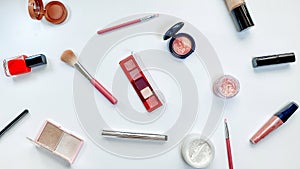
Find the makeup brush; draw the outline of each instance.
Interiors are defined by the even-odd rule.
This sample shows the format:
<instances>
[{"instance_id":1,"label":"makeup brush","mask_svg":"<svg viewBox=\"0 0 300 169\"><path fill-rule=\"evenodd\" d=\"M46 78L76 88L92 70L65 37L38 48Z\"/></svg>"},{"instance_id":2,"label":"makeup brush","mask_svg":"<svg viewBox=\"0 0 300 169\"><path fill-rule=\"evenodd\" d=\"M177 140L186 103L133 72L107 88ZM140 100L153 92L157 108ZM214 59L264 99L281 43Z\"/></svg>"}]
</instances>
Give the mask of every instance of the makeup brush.
<instances>
[{"instance_id":1,"label":"makeup brush","mask_svg":"<svg viewBox=\"0 0 300 169\"><path fill-rule=\"evenodd\" d=\"M228 127L227 123L227 119L224 119L225 129L225 136L226 144L227 154L229 169L233 169L233 163L231 149L230 140Z\"/></svg>"},{"instance_id":2,"label":"makeup brush","mask_svg":"<svg viewBox=\"0 0 300 169\"><path fill-rule=\"evenodd\" d=\"M117 99L108 91L94 78L90 75L86 69L79 63L76 56L72 50L66 50L62 53L61 58L61 60L66 63L73 67L74 67L83 75L90 81L95 88L109 100L112 104L116 104L117 103Z\"/></svg>"}]
</instances>

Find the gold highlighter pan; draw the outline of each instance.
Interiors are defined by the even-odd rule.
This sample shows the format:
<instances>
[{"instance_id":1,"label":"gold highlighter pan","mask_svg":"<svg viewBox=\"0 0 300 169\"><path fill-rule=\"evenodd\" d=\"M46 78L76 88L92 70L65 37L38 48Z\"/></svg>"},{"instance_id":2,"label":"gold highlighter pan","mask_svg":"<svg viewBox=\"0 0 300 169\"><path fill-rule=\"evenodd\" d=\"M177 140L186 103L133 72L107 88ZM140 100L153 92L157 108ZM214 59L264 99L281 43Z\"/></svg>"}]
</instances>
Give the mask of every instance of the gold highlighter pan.
<instances>
[{"instance_id":1,"label":"gold highlighter pan","mask_svg":"<svg viewBox=\"0 0 300 169\"><path fill-rule=\"evenodd\" d=\"M31 139L27 137L30 141L34 142L37 146L42 148L65 160L70 164L72 164L77 156L83 144L83 140L80 138L66 131L59 126L49 121L46 121L43 126L36 139Z\"/></svg>"}]
</instances>

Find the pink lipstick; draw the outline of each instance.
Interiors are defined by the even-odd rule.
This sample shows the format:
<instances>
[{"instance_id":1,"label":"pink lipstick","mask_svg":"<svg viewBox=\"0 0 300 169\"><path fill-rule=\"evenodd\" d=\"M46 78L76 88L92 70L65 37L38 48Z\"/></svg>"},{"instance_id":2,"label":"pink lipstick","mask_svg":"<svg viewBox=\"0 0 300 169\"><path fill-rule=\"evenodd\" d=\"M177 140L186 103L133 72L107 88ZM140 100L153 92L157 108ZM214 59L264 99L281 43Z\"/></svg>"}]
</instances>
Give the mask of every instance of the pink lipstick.
<instances>
[{"instance_id":1,"label":"pink lipstick","mask_svg":"<svg viewBox=\"0 0 300 169\"><path fill-rule=\"evenodd\" d=\"M291 102L275 114L259 129L253 136L250 140L250 141L252 144L256 144L270 133L276 129L288 120L294 112L298 109L298 105L294 102Z\"/></svg>"}]
</instances>

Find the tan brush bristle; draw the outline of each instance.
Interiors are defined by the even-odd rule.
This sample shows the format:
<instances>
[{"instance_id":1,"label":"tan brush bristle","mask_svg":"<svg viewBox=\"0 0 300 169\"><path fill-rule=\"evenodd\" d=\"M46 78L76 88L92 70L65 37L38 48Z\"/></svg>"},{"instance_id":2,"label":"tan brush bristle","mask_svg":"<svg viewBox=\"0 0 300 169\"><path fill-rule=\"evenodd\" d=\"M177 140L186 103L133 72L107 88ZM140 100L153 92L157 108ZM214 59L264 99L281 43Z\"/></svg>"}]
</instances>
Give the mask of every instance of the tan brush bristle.
<instances>
[{"instance_id":1,"label":"tan brush bristle","mask_svg":"<svg viewBox=\"0 0 300 169\"><path fill-rule=\"evenodd\" d=\"M76 56L72 50L66 50L62 53L61 58L61 60L66 63L70 65L70 66L74 66L77 61L77 57Z\"/></svg>"}]
</instances>

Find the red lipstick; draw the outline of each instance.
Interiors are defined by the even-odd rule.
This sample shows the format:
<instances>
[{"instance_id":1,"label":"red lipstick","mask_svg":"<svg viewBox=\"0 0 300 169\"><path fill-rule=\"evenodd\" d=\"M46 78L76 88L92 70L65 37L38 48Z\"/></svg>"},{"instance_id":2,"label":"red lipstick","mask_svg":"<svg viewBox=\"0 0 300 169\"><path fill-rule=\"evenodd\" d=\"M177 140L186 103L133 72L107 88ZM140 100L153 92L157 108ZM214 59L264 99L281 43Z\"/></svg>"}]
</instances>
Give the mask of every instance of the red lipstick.
<instances>
[{"instance_id":1,"label":"red lipstick","mask_svg":"<svg viewBox=\"0 0 300 169\"><path fill-rule=\"evenodd\" d=\"M270 133L276 129L288 120L294 112L298 109L298 105L296 103L292 102L291 102L283 108L278 112L271 117L260 129L256 132L250 140L250 141L252 144L256 144Z\"/></svg>"}]
</instances>

